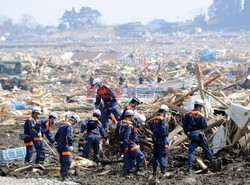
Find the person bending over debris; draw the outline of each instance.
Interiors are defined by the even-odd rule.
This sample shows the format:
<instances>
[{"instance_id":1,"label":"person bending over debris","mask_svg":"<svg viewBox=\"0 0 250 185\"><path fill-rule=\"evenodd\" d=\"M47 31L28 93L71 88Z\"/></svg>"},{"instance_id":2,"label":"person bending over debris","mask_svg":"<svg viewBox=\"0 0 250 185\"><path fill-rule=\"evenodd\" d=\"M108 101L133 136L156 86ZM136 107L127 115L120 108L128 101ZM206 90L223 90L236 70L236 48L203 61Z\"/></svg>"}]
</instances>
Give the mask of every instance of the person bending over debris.
<instances>
[{"instance_id":1,"label":"person bending over debris","mask_svg":"<svg viewBox=\"0 0 250 185\"><path fill-rule=\"evenodd\" d=\"M202 147L204 153L207 160L209 160L211 164L211 167L215 170L219 170L221 165L221 161L214 161L213 159L213 155L210 149L209 148L208 143L205 137L203 130L207 128L207 124L206 120L204 116L201 112L202 108L205 104L205 102L201 99L199 99L195 101L193 110L186 114L183 120L183 128L186 135L188 136L189 140L188 162L187 173L191 173L193 172L192 167L192 165L195 159L195 153L196 149L198 146Z\"/></svg>"},{"instance_id":2,"label":"person bending over debris","mask_svg":"<svg viewBox=\"0 0 250 185\"><path fill-rule=\"evenodd\" d=\"M89 158L89 154L91 150L91 149L93 145L94 153L94 161L99 162L100 160L100 134L103 136L106 141L107 144L109 144L109 141L106 133L100 121L99 121L101 117L101 111L97 109L93 112L93 116L92 118L88 118L84 121L86 122L82 124L81 128L81 132L85 132L83 131L87 130L87 136L84 142L83 153L83 157L85 158Z\"/></svg>"},{"instance_id":3,"label":"person bending over debris","mask_svg":"<svg viewBox=\"0 0 250 185\"><path fill-rule=\"evenodd\" d=\"M157 78L157 83L161 83L161 81L164 81L161 75L161 74L160 72Z\"/></svg>"},{"instance_id":4,"label":"person bending over debris","mask_svg":"<svg viewBox=\"0 0 250 185\"><path fill-rule=\"evenodd\" d=\"M166 169L168 162L168 151L169 147L168 134L168 126L169 128L168 122L166 118L167 117L169 113L169 109L167 105L161 105L157 114L151 123L152 131L153 133L152 138L154 146L153 147L153 157L151 163L152 161L153 169L153 175L157 175L157 167L159 162L161 172L163 176L163 178L166 174Z\"/></svg>"},{"instance_id":5,"label":"person bending over debris","mask_svg":"<svg viewBox=\"0 0 250 185\"><path fill-rule=\"evenodd\" d=\"M136 107L143 103L143 102L138 99L139 98L133 97L129 104L126 104L122 113L120 117L120 120L123 120L125 118L125 114L127 110L130 110L135 111Z\"/></svg>"},{"instance_id":6,"label":"person bending over debris","mask_svg":"<svg viewBox=\"0 0 250 185\"><path fill-rule=\"evenodd\" d=\"M140 85L144 83L145 79L145 74L143 72L142 74L139 78L138 80Z\"/></svg>"},{"instance_id":7,"label":"person bending over debris","mask_svg":"<svg viewBox=\"0 0 250 185\"><path fill-rule=\"evenodd\" d=\"M115 95L112 91L111 89L104 85L102 83L100 79L96 78L93 82L93 87L94 85L97 89L97 94L96 98L95 107L96 109L100 109L101 100L103 100L104 103L103 108L104 115L102 115L103 119L101 120L104 122L102 122L104 129L107 129L108 125L107 123L111 113L114 115L116 120L120 120L120 116L116 108L117 102Z\"/></svg>"},{"instance_id":8,"label":"person bending over debris","mask_svg":"<svg viewBox=\"0 0 250 185\"><path fill-rule=\"evenodd\" d=\"M56 124L58 117L57 113L51 112L48 119L42 119L38 121L39 125L41 125L41 128L42 138L45 134L47 138L56 148L58 145L53 136L50 129L51 129L51 126Z\"/></svg>"},{"instance_id":9,"label":"person bending over debris","mask_svg":"<svg viewBox=\"0 0 250 185\"><path fill-rule=\"evenodd\" d=\"M121 85L122 86L126 80L125 76L122 72L122 74L119 78L119 85Z\"/></svg>"},{"instance_id":10,"label":"person bending over debris","mask_svg":"<svg viewBox=\"0 0 250 185\"><path fill-rule=\"evenodd\" d=\"M24 128L24 133L23 137L26 147L26 153L25 162L30 163L32 162L32 157L34 149L33 148L33 144L34 144L36 151L37 155L36 156L36 163L40 163L40 162L44 161L45 157L45 151L41 138L41 125L37 124L37 121L38 117L41 113L41 108L37 106L34 106L32 110L32 114L30 118L29 119L25 121Z\"/></svg>"},{"instance_id":11,"label":"person bending over debris","mask_svg":"<svg viewBox=\"0 0 250 185\"><path fill-rule=\"evenodd\" d=\"M78 124L80 121L80 117L77 115L72 115L69 121L63 123L59 128L55 136L55 140L58 144L58 145L57 149L60 156L61 170L61 174L62 180L66 180L70 167L72 160L72 156L71 152L73 151L73 125Z\"/></svg>"},{"instance_id":12,"label":"person bending over debris","mask_svg":"<svg viewBox=\"0 0 250 185\"><path fill-rule=\"evenodd\" d=\"M136 161L136 175L143 175L141 171L140 173L140 168L144 165L145 157L144 159L144 154L142 153L138 144L138 134L137 129L141 124L145 124L146 119L144 115L139 115L134 119L133 120L134 114L132 110L128 110L125 114L125 119L121 121L119 125L117 125L116 133L119 132L119 143L122 150L123 150L124 158L123 176L128 176Z\"/></svg>"}]
</instances>

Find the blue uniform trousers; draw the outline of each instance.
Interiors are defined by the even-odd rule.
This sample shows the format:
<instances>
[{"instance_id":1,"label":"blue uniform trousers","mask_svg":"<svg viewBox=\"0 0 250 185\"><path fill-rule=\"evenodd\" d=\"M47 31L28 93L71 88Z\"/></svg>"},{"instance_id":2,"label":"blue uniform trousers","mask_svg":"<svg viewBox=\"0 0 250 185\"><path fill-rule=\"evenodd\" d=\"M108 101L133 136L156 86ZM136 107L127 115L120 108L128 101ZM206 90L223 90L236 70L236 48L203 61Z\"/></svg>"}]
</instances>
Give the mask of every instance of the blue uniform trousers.
<instances>
[{"instance_id":1,"label":"blue uniform trousers","mask_svg":"<svg viewBox=\"0 0 250 185\"><path fill-rule=\"evenodd\" d=\"M36 151L36 163L39 163L40 161L44 161L45 157L45 150L43 146L43 142L40 140L35 140L33 139L34 146Z\"/></svg>"},{"instance_id":2,"label":"blue uniform trousers","mask_svg":"<svg viewBox=\"0 0 250 185\"><path fill-rule=\"evenodd\" d=\"M26 146L26 151L25 162L32 162L32 157L34 150L33 143L31 139L29 138L31 137L25 137L24 140L24 142Z\"/></svg>"},{"instance_id":3,"label":"blue uniform trousers","mask_svg":"<svg viewBox=\"0 0 250 185\"><path fill-rule=\"evenodd\" d=\"M124 169L128 171L130 170L136 165L138 168L143 166L145 158L143 153L141 152L140 148L135 149L137 150L131 151L131 149L126 153L124 153Z\"/></svg>"},{"instance_id":4,"label":"blue uniform trousers","mask_svg":"<svg viewBox=\"0 0 250 185\"><path fill-rule=\"evenodd\" d=\"M165 144L154 144L153 151L153 157L152 162L153 168L157 169L158 163L159 163L161 170L165 170L167 166L168 162L168 149L163 145Z\"/></svg>"},{"instance_id":5,"label":"blue uniform trousers","mask_svg":"<svg viewBox=\"0 0 250 185\"><path fill-rule=\"evenodd\" d=\"M111 117L111 113L113 114L117 121L120 119L120 115L116 108L112 108L112 106L110 105L100 105L100 108L99 108L101 111L101 120L100 120L105 130L109 128L110 126L109 121L108 121Z\"/></svg>"},{"instance_id":6,"label":"blue uniform trousers","mask_svg":"<svg viewBox=\"0 0 250 185\"><path fill-rule=\"evenodd\" d=\"M100 159L100 137L96 134L89 134L86 138L84 142L86 143L84 143L83 152L83 157L85 158L89 158L89 154L91 150L92 146L94 150L94 161L99 161Z\"/></svg>"},{"instance_id":7,"label":"blue uniform trousers","mask_svg":"<svg viewBox=\"0 0 250 185\"><path fill-rule=\"evenodd\" d=\"M207 160L209 160L211 162L213 159L213 155L210 149L209 148L207 140L203 137L205 136L201 136L199 140L193 141L191 141L190 145L189 143L188 159L188 165L191 167L195 159L195 153L196 149L198 146L202 147L204 153Z\"/></svg>"},{"instance_id":8,"label":"blue uniform trousers","mask_svg":"<svg viewBox=\"0 0 250 185\"><path fill-rule=\"evenodd\" d=\"M64 144L59 144L57 150L58 148L58 152L60 156L61 170L60 172L63 177L68 175L69 169L70 171L70 166L72 162L72 157L71 153L69 149L69 146Z\"/></svg>"}]
</instances>

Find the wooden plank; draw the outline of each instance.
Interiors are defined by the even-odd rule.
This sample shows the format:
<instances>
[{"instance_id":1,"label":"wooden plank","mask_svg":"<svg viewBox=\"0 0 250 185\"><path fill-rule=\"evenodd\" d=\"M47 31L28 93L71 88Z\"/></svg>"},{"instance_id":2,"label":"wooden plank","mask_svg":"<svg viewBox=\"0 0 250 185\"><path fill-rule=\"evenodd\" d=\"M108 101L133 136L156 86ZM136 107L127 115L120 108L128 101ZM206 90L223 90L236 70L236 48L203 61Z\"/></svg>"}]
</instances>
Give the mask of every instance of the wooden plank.
<instances>
[{"instance_id":1,"label":"wooden plank","mask_svg":"<svg viewBox=\"0 0 250 185\"><path fill-rule=\"evenodd\" d=\"M177 134L183 130L182 126L178 125L171 133L170 131L168 138L171 139Z\"/></svg>"},{"instance_id":2,"label":"wooden plank","mask_svg":"<svg viewBox=\"0 0 250 185\"><path fill-rule=\"evenodd\" d=\"M244 152L247 148L250 143L250 133L248 134L247 134L245 138L242 139L246 139L245 142L240 151L240 153ZM240 144L241 146L241 143Z\"/></svg>"},{"instance_id":3,"label":"wooden plank","mask_svg":"<svg viewBox=\"0 0 250 185\"><path fill-rule=\"evenodd\" d=\"M190 111L187 110L177 106L170 103L166 103L167 106L171 109L177 112L179 112L183 114L184 115Z\"/></svg>"},{"instance_id":4,"label":"wooden plank","mask_svg":"<svg viewBox=\"0 0 250 185\"><path fill-rule=\"evenodd\" d=\"M215 96L211 93L203 89L204 92L212 97L226 107L228 108L230 107L221 100Z\"/></svg>"},{"instance_id":5,"label":"wooden plank","mask_svg":"<svg viewBox=\"0 0 250 185\"><path fill-rule=\"evenodd\" d=\"M244 131L247 127L250 122L250 116L247 122L248 124L245 125L244 128L240 129L242 128L238 128L233 138L232 144L234 145L235 144L238 142Z\"/></svg>"},{"instance_id":6,"label":"wooden plank","mask_svg":"<svg viewBox=\"0 0 250 185\"><path fill-rule=\"evenodd\" d=\"M29 166L25 166L20 168L15 169L13 172L18 172L25 171L29 171L33 168L32 165L27 165Z\"/></svg>"},{"instance_id":7,"label":"wooden plank","mask_svg":"<svg viewBox=\"0 0 250 185\"><path fill-rule=\"evenodd\" d=\"M200 94L201 97L203 101L205 101L205 97L204 92L203 93L204 87L202 77L199 65L198 64L197 62L195 65L195 70L198 83ZM203 106L204 113L206 118L208 118L208 111L206 105Z\"/></svg>"},{"instance_id":8,"label":"wooden plank","mask_svg":"<svg viewBox=\"0 0 250 185\"><path fill-rule=\"evenodd\" d=\"M207 169L207 165L203 163L203 161L198 157L196 157L196 160L198 164L201 168L203 170Z\"/></svg>"},{"instance_id":9,"label":"wooden plank","mask_svg":"<svg viewBox=\"0 0 250 185\"><path fill-rule=\"evenodd\" d=\"M224 120L223 116L219 115L221 116L217 116L217 117L212 119L207 122L207 126L208 125L206 129L204 131L210 130L212 128L216 126L218 126L222 124L225 120ZM171 146L170 148L172 148L179 145L180 144L188 140L188 139L186 135L180 135L182 136L178 136L177 138Z\"/></svg>"},{"instance_id":10,"label":"wooden plank","mask_svg":"<svg viewBox=\"0 0 250 185\"><path fill-rule=\"evenodd\" d=\"M170 149L175 148L173 147L177 146L182 143L188 140L187 136L185 135L181 135L179 136L178 136L176 140L174 142L170 147Z\"/></svg>"},{"instance_id":11,"label":"wooden plank","mask_svg":"<svg viewBox=\"0 0 250 185\"><path fill-rule=\"evenodd\" d=\"M184 95L173 103L174 105L178 105L188 96L193 95L193 93L199 90L199 87L196 87L195 89ZM220 77L220 74L217 75L204 83L204 87L208 86L209 84L215 80Z\"/></svg>"}]
</instances>

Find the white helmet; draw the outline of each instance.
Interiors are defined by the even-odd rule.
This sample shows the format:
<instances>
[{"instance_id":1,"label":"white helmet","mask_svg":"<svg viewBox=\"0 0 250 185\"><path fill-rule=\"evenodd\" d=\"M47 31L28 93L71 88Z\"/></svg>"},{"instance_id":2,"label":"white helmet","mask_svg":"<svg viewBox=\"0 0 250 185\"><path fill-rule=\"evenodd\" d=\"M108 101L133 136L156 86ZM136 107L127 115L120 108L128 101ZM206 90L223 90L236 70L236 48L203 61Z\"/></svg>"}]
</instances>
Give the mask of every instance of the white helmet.
<instances>
[{"instance_id":1,"label":"white helmet","mask_svg":"<svg viewBox=\"0 0 250 185\"><path fill-rule=\"evenodd\" d=\"M160 72L159 75L162 75Z\"/></svg>"},{"instance_id":2,"label":"white helmet","mask_svg":"<svg viewBox=\"0 0 250 185\"><path fill-rule=\"evenodd\" d=\"M72 118L75 122L76 120L77 125L80 121L80 117L76 114L75 114L71 116L71 120Z\"/></svg>"},{"instance_id":3,"label":"white helmet","mask_svg":"<svg viewBox=\"0 0 250 185\"><path fill-rule=\"evenodd\" d=\"M163 111L169 112L169 107L166 105L161 105L159 110L165 110Z\"/></svg>"},{"instance_id":4,"label":"white helmet","mask_svg":"<svg viewBox=\"0 0 250 185\"><path fill-rule=\"evenodd\" d=\"M32 113L36 113L41 114L41 108L38 106L34 106L32 109Z\"/></svg>"},{"instance_id":5,"label":"white helmet","mask_svg":"<svg viewBox=\"0 0 250 185\"><path fill-rule=\"evenodd\" d=\"M144 102L142 101L138 98L137 97L133 97L131 101L129 102L134 103L135 103L135 102L139 104L142 104Z\"/></svg>"},{"instance_id":6,"label":"white helmet","mask_svg":"<svg viewBox=\"0 0 250 185\"><path fill-rule=\"evenodd\" d=\"M199 105L204 106L206 103L201 99L197 99L194 103L194 105Z\"/></svg>"},{"instance_id":7,"label":"white helmet","mask_svg":"<svg viewBox=\"0 0 250 185\"><path fill-rule=\"evenodd\" d=\"M95 109L97 110L94 110L93 115L94 117L94 115L101 116L101 111L99 109Z\"/></svg>"},{"instance_id":8,"label":"white helmet","mask_svg":"<svg viewBox=\"0 0 250 185\"><path fill-rule=\"evenodd\" d=\"M125 112L125 116L133 116L134 114L135 113L131 110L128 110Z\"/></svg>"},{"instance_id":9,"label":"white helmet","mask_svg":"<svg viewBox=\"0 0 250 185\"><path fill-rule=\"evenodd\" d=\"M49 115L49 117L55 117L53 118L58 119L58 117L57 113L53 112L52 111Z\"/></svg>"},{"instance_id":10,"label":"white helmet","mask_svg":"<svg viewBox=\"0 0 250 185\"><path fill-rule=\"evenodd\" d=\"M95 78L93 81L93 86L96 86L101 84L101 80L99 78Z\"/></svg>"},{"instance_id":11,"label":"white helmet","mask_svg":"<svg viewBox=\"0 0 250 185\"><path fill-rule=\"evenodd\" d=\"M134 120L139 122L141 125L145 125L146 119L146 117L142 114L137 115L134 119Z\"/></svg>"}]
</instances>

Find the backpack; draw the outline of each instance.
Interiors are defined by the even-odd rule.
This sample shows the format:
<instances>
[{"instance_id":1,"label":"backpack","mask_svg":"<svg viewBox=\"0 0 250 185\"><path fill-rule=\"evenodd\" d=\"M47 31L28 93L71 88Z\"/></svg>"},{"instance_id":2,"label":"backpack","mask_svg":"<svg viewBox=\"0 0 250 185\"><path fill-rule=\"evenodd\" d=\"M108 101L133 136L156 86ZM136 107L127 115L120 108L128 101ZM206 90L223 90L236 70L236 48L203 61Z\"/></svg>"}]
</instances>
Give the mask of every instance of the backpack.
<instances>
[{"instance_id":1,"label":"backpack","mask_svg":"<svg viewBox=\"0 0 250 185\"><path fill-rule=\"evenodd\" d=\"M123 121L122 124L119 129L119 143L122 144L123 144L123 140L126 130L128 126L128 123L126 122L124 123Z\"/></svg>"},{"instance_id":2,"label":"backpack","mask_svg":"<svg viewBox=\"0 0 250 185\"><path fill-rule=\"evenodd\" d=\"M88 132L89 132L97 128L99 123L99 121L97 120L89 120L87 124L86 123L87 131Z\"/></svg>"}]
</instances>

